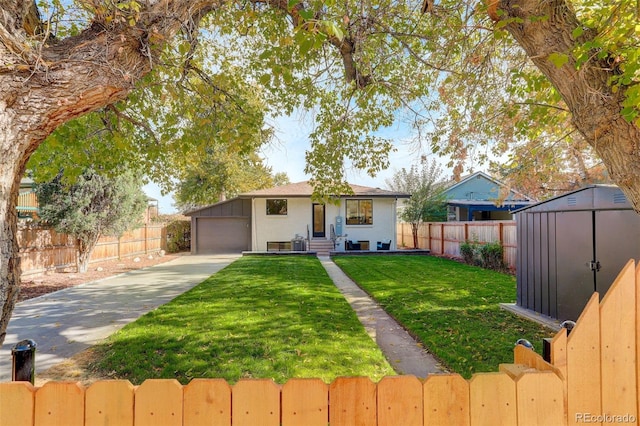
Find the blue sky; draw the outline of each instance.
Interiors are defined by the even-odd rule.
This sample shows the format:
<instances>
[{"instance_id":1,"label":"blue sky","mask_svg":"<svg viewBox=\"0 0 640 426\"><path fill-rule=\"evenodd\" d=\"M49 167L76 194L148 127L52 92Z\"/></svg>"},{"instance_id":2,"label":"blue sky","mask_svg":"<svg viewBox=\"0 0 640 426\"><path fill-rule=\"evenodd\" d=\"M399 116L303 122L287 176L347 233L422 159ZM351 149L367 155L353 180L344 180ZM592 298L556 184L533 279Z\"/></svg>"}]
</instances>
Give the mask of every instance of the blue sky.
<instances>
[{"instance_id":1,"label":"blue sky","mask_svg":"<svg viewBox=\"0 0 640 426\"><path fill-rule=\"evenodd\" d=\"M310 119L311 114L304 116L299 114L288 117L279 117L271 123L276 129L276 137L273 143L261 149L265 164L271 167L274 173L283 172L287 173L291 182L307 181L311 176L304 174L305 162L305 152L310 146L308 135L313 125ZM420 153L415 152L411 145L411 129L407 126L399 124L381 131L377 135L393 139L396 150L390 157L390 167L373 178L362 172L352 169L347 171L347 179L350 183L373 187L386 188L385 180L392 177L395 171L419 162ZM162 196L158 186L152 183L142 188L149 197L159 199L160 214L176 213L171 195ZM443 167L444 173L449 174L448 170Z\"/></svg>"}]
</instances>

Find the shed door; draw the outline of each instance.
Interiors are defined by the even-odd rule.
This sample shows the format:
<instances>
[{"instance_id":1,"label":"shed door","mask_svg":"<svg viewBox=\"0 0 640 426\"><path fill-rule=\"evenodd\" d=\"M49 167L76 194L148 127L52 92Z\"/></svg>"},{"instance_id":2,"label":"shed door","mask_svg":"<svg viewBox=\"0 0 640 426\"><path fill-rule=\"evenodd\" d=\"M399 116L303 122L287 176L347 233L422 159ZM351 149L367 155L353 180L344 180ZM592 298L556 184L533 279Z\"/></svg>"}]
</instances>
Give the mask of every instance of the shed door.
<instances>
[{"instance_id":1,"label":"shed door","mask_svg":"<svg viewBox=\"0 0 640 426\"><path fill-rule=\"evenodd\" d=\"M599 262L600 268L596 275L596 289L602 298L626 263L631 259L640 259L640 215L630 210L613 210L609 211L596 211L596 258Z\"/></svg>"},{"instance_id":2,"label":"shed door","mask_svg":"<svg viewBox=\"0 0 640 426\"><path fill-rule=\"evenodd\" d=\"M594 259L593 211L568 211L556 213L556 229L557 283L557 318L561 320L576 320L594 291L595 287L595 276L588 264Z\"/></svg>"},{"instance_id":3,"label":"shed door","mask_svg":"<svg viewBox=\"0 0 640 426\"><path fill-rule=\"evenodd\" d=\"M196 253L238 253L249 250L250 234L249 218L239 217L203 217L197 218L196 227Z\"/></svg>"}]
</instances>

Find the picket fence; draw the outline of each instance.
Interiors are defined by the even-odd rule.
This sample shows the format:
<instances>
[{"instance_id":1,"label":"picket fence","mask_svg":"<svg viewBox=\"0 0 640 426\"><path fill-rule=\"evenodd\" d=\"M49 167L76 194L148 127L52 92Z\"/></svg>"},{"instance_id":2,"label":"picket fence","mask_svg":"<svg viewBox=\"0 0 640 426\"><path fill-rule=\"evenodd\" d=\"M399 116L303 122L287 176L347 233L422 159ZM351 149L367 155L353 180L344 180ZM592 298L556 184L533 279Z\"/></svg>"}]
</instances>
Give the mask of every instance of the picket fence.
<instances>
[{"instance_id":1,"label":"picket fence","mask_svg":"<svg viewBox=\"0 0 640 426\"><path fill-rule=\"evenodd\" d=\"M500 365L499 372L476 374L468 381L455 374L431 375L424 381L412 376L385 377L376 384L366 377L338 378L329 385L318 379L292 379L282 385L263 379L242 379L232 386L222 379L195 379L185 386L172 379L147 380L137 387L126 381L99 381L87 387L68 382L50 382L37 389L29 383L0 383L0 425L235 425L279 425L330 426L363 425L367 426L460 425L481 426L613 424L636 423L638 419L639 381L638 357L640 338L640 269L630 260L601 302L597 293L591 298L570 334L564 328L556 334L550 345L551 363L524 346L515 346L513 363Z\"/></svg>"},{"instance_id":2,"label":"picket fence","mask_svg":"<svg viewBox=\"0 0 640 426\"><path fill-rule=\"evenodd\" d=\"M433 254L444 255L461 259L460 245L466 242L476 242L480 244L500 242L504 249L503 259L510 268L515 269L517 258L517 238L515 221L478 221L476 222L427 222L419 224L418 231L418 248L430 250ZM410 223L399 222L397 226L397 236L398 246L412 248L414 242Z\"/></svg>"}]
</instances>

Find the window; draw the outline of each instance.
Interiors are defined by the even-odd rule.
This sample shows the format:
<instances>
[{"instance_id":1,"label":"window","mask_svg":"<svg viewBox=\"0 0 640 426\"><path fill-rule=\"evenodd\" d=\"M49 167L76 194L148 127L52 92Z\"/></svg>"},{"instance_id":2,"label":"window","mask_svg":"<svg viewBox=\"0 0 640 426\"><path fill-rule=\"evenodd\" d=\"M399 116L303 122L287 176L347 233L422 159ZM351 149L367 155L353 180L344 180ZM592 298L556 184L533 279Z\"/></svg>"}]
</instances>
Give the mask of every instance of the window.
<instances>
[{"instance_id":1,"label":"window","mask_svg":"<svg viewBox=\"0 0 640 426\"><path fill-rule=\"evenodd\" d=\"M266 199L266 215L287 215L287 199Z\"/></svg>"},{"instance_id":2,"label":"window","mask_svg":"<svg viewBox=\"0 0 640 426\"><path fill-rule=\"evenodd\" d=\"M373 204L371 199L364 199L360 200L346 200L346 225L370 225L373 223L372 210L373 212L372 206Z\"/></svg>"}]
</instances>

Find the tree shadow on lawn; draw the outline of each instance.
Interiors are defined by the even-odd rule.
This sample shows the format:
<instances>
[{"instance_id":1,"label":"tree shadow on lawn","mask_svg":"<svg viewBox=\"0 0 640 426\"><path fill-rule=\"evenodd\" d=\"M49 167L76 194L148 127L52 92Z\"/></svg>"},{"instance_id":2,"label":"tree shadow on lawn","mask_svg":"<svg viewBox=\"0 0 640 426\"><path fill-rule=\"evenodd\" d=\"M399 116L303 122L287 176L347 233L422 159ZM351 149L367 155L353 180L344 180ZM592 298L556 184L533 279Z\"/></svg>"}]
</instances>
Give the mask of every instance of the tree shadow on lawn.
<instances>
[{"instance_id":1,"label":"tree shadow on lawn","mask_svg":"<svg viewBox=\"0 0 640 426\"><path fill-rule=\"evenodd\" d=\"M242 378L271 378L280 384L292 377L317 377L329 382L340 376L368 376L375 380L394 373L380 350L367 334L353 311L326 274L316 258L305 269L297 259L293 264L297 271L288 268L289 261L275 261L276 270L263 270L258 262L255 268L237 263L177 298L171 303L151 312L125 328L96 349L102 358L94 367L101 373L139 383L148 378L176 378L185 384L194 377L212 377L223 378L232 383Z\"/></svg>"}]
</instances>

